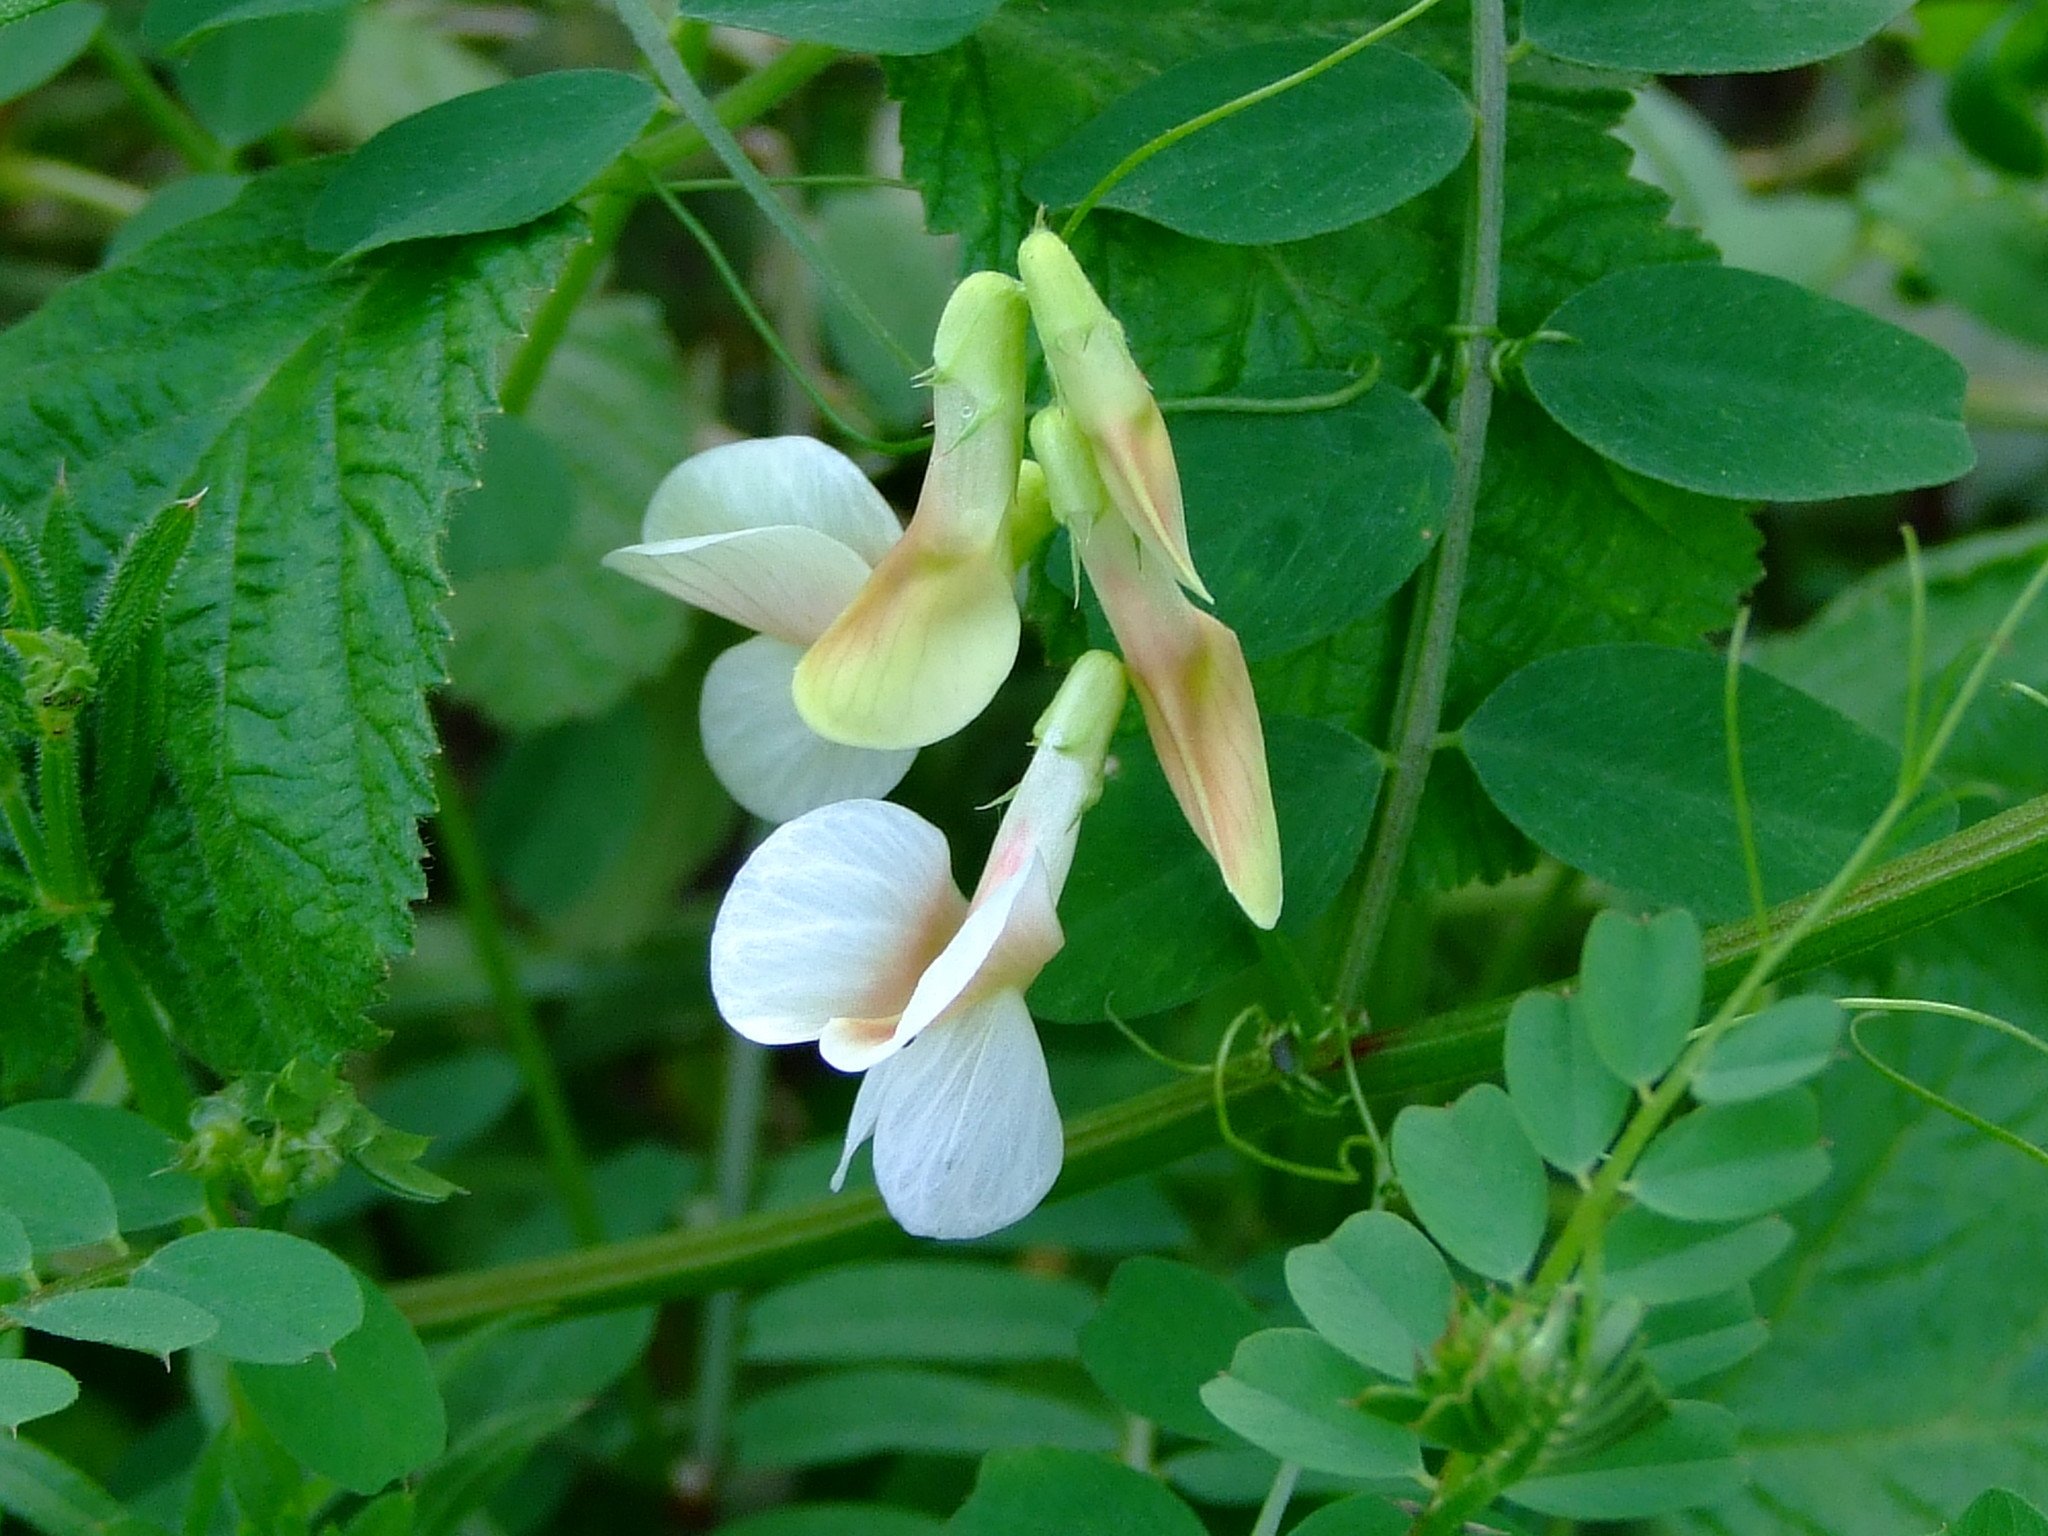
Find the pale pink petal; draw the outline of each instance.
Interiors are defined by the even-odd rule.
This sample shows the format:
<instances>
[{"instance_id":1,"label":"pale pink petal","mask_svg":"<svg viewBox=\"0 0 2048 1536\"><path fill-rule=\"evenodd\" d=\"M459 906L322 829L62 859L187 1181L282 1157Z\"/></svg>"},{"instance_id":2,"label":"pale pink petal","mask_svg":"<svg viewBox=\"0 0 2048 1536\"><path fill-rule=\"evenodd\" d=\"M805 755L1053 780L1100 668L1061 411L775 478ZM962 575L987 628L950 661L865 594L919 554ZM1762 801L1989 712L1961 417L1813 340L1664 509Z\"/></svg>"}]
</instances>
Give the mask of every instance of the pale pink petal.
<instances>
[{"instance_id":1,"label":"pale pink petal","mask_svg":"<svg viewBox=\"0 0 2048 1536\"><path fill-rule=\"evenodd\" d=\"M804 646L826 631L859 592L870 573L868 564L850 547L813 529L791 525L674 539L626 547L607 553L603 563L649 586L756 631Z\"/></svg>"},{"instance_id":2,"label":"pale pink petal","mask_svg":"<svg viewBox=\"0 0 2048 1536\"><path fill-rule=\"evenodd\" d=\"M802 649L762 634L728 649L711 664L703 684L699 716L705 753L712 770L734 800L752 814L770 822L785 822L837 800L883 798L897 785L915 760L915 751L879 752L832 743L813 733L797 713L790 690Z\"/></svg>"},{"instance_id":3,"label":"pale pink petal","mask_svg":"<svg viewBox=\"0 0 2048 1536\"><path fill-rule=\"evenodd\" d=\"M710 947L711 988L721 1014L738 1033L764 1044L814 1040L836 1018L892 1019L904 1009L925 969L957 931L966 907L952 879L947 842L937 829L903 807L875 800L851 800L822 807L780 827L758 847L732 881L714 925Z\"/></svg>"},{"instance_id":4,"label":"pale pink petal","mask_svg":"<svg viewBox=\"0 0 2048 1536\"><path fill-rule=\"evenodd\" d=\"M643 522L642 541L649 543L783 525L808 528L848 547L872 567L901 534L898 517L856 464L840 452L812 438L793 436L735 441L692 456L669 473L652 496Z\"/></svg>"}]
</instances>

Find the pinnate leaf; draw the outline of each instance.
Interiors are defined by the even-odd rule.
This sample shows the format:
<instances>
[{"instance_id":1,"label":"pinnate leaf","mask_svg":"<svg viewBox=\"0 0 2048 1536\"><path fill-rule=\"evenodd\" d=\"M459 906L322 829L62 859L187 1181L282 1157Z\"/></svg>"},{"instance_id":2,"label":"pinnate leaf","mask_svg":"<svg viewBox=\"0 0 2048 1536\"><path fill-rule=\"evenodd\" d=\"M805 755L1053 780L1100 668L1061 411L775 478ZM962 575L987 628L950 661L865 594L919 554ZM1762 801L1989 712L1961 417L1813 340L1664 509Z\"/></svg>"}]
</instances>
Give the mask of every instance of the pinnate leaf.
<instances>
[{"instance_id":1,"label":"pinnate leaf","mask_svg":"<svg viewBox=\"0 0 2048 1536\"><path fill-rule=\"evenodd\" d=\"M1201 1387L1227 1367L1239 1342L1259 1327L1259 1314L1236 1290L1215 1277L1184 1263L1141 1255L1123 1262L1114 1274L1099 1309L1080 1331L1081 1358L1091 1378L1116 1405L1178 1433L1200 1438L1218 1438L1221 1427L1200 1399Z\"/></svg>"},{"instance_id":2,"label":"pinnate leaf","mask_svg":"<svg viewBox=\"0 0 2048 1536\"><path fill-rule=\"evenodd\" d=\"M1771 1097L1699 1109L1668 1126L1648 1145L1634 1170L1630 1188L1650 1210L1683 1221L1711 1222L1743 1220L1788 1204L1815 1189L1827 1176L1830 1160L1821 1145L1816 1105L1809 1091L1796 1089Z\"/></svg>"},{"instance_id":3,"label":"pinnate leaf","mask_svg":"<svg viewBox=\"0 0 2048 1536\"><path fill-rule=\"evenodd\" d=\"M1867 39L1910 6L1907 0L1830 0L1817 4L1758 4L1756 0L1695 0L1681 8L1642 4L1635 0L1530 0L1523 20L1530 41L1548 53L1578 62L1647 73L1694 74L1745 73L1785 69L1842 53Z\"/></svg>"},{"instance_id":4,"label":"pinnate leaf","mask_svg":"<svg viewBox=\"0 0 2048 1536\"><path fill-rule=\"evenodd\" d=\"M1494 1084L1478 1084L1447 1107L1411 1105L1397 1116L1391 1134L1391 1153L1402 1191L1422 1224L1451 1257L1487 1278L1513 1282L1526 1270L1542 1238L1547 1216L1546 1172L1506 1093Z\"/></svg>"},{"instance_id":5,"label":"pinnate leaf","mask_svg":"<svg viewBox=\"0 0 2048 1536\"><path fill-rule=\"evenodd\" d=\"M1276 1329L1251 1335L1238 1346L1228 1373L1205 1385L1201 1398L1215 1416L1246 1439L1275 1456L1310 1470L1360 1478L1396 1478L1420 1471L1419 1444L1411 1433L1357 1408L1356 1398L1378 1378L1309 1329Z\"/></svg>"},{"instance_id":6,"label":"pinnate leaf","mask_svg":"<svg viewBox=\"0 0 2048 1536\"><path fill-rule=\"evenodd\" d=\"M329 1350L363 1324L363 1293L349 1268L320 1246L282 1233L253 1228L219 1228L178 1239L154 1254L135 1272L132 1284L180 1297L219 1318L220 1328L210 1347L233 1361L271 1365L292 1365Z\"/></svg>"},{"instance_id":7,"label":"pinnate leaf","mask_svg":"<svg viewBox=\"0 0 2048 1536\"><path fill-rule=\"evenodd\" d=\"M1743 1022L1718 1040L1690 1084L1694 1097L1705 1103L1725 1103L1767 1096L1806 1081L1824 1071L1834 1058L1846 1022L1841 1008L1831 998L1808 996L1782 1000Z\"/></svg>"},{"instance_id":8,"label":"pinnate leaf","mask_svg":"<svg viewBox=\"0 0 2048 1536\"><path fill-rule=\"evenodd\" d=\"M113 1194L95 1166L56 1139L7 1125L0 1125L0 1209L16 1217L26 1232L36 1254L43 1255L103 1242L116 1236L120 1226Z\"/></svg>"},{"instance_id":9,"label":"pinnate leaf","mask_svg":"<svg viewBox=\"0 0 2048 1536\"><path fill-rule=\"evenodd\" d=\"M1793 1229L1779 1216L1766 1216L1742 1224L1716 1227L1674 1220L1637 1205L1624 1211L1609 1224L1602 1245L1602 1285L1612 1293L1652 1305L1696 1299L1748 1281L1791 1246Z\"/></svg>"},{"instance_id":10,"label":"pinnate leaf","mask_svg":"<svg viewBox=\"0 0 2048 1536\"><path fill-rule=\"evenodd\" d=\"M27 1328L71 1339L106 1344L162 1356L209 1341L219 1330L219 1323L213 1314L175 1295L138 1287L119 1287L63 1293L10 1306L6 1314Z\"/></svg>"},{"instance_id":11,"label":"pinnate leaf","mask_svg":"<svg viewBox=\"0 0 2048 1536\"><path fill-rule=\"evenodd\" d=\"M1002 0L684 0L680 14L792 39L829 44L842 49L890 54L922 54L944 49L960 41L1002 4Z\"/></svg>"},{"instance_id":12,"label":"pinnate leaf","mask_svg":"<svg viewBox=\"0 0 2048 1536\"><path fill-rule=\"evenodd\" d=\"M1742 1464L1736 1454L1736 1421L1726 1410L1707 1403L1678 1402L1664 1421L1583 1462L1515 1485L1506 1496L1514 1502L1542 1513L1575 1520L1612 1520L1646 1518L1716 1502L1742 1486Z\"/></svg>"},{"instance_id":13,"label":"pinnate leaf","mask_svg":"<svg viewBox=\"0 0 2048 1536\"><path fill-rule=\"evenodd\" d=\"M759 1361L951 1360L964 1362L1071 1358L1076 1352L1076 1330L1094 1309L1094 1293L1081 1282L986 1264L939 1260L906 1260L855 1264L806 1276L762 1295L747 1307L744 1357Z\"/></svg>"},{"instance_id":14,"label":"pinnate leaf","mask_svg":"<svg viewBox=\"0 0 2048 1536\"><path fill-rule=\"evenodd\" d=\"M1503 1040L1504 1074L1508 1094L1533 1144L1550 1164L1571 1175L1583 1174L1607 1147L1620 1125L1629 1099L1627 1083L1607 1067L1596 1050L1583 1013L1555 993L1533 992L1518 997L1510 1013Z\"/></svg>"},{"instance_id":15,"label":"pinnate leaf","mask_svg":"<svg viewBox=\"0 0 2048 1536\"><path fill-rule=\"evenodd\" d=\"M1569 1003L1601 1061L1621 1080L1641 1087L1657 1080L1675 1063L1700 1012L1705 982L1704 939L1697 920L1683 909L1665 912L1645 922L1611 909L1597 914L1584 940L1579 984Z\"/></svg>"},{"instance_id":16,"label":"pinnate leaf","mask_svg":"<svg viewBox=\"0 0 2048 1536\"><path fill-rule=\"evenodd\" d=\"M11 1432L28 1421L59 1412L73 1403L79 1395L79 1384L68 1372L46 1362L24 1359L0 1358L0 1427Z\"/></svg>"},{"instance_id":17,"label":"pinnate leaf","mask_svg":"<svg viewBox=\"0 0 2048 1536\"><path fill-rule=\"evenodd\" d=\"M1448 1327L1455 1294L1453 1278L1438 1249L1411 1224L1386 1212L1368 1211L1350 1216L1326 1241L1290 1250L1284 1266L1289 1292L1305 1317L1322 1337L1370 1368L1404 1381L1412 1378L1418 1359L1427 1353Z\"/></svg>"}]
</instances>

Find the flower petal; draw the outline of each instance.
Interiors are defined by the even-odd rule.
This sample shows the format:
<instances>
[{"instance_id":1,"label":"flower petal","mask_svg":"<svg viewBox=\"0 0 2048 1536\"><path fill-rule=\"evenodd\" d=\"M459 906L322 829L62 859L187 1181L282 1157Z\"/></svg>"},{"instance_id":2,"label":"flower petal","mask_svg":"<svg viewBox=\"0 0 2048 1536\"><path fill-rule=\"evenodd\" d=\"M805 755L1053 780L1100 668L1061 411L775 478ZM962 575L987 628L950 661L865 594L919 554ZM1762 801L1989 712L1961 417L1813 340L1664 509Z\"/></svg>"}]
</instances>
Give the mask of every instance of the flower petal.
<instances>
[{"instance_id":1,"label":"flower petal","mask_svg":"<svg viewBox=\"0 0 2048 1536\"><path fill-rule=\"evenodd\" d=\"M980 1237L1019 1221L1041 1202L1057 1178L1063 1155L1062 1129L1038 1038L1022 996L1006 989L963 1012L949 1016L866 1075L850 1126L848 1155L872 1126L877 1182L890 1212L906 1231L917 1236L958 1240Z\"/></svg>"},{"instance_id":2,"label":"flower petal","mask_svg":"<svg viewBox=\"0 0 2048 1536\"><path fill-rule=\"evenodd\" d=\"M850 799L880 799L899 783L915 759L915 751L879 752L832 743L810 731L796 711L791 690L801 648L761 634L726 650L710 666L703 683L700 717L705 754L715 775L736 801L751 814L771 822L786 822L827 804Z\"/></svg>"},{"instance_id":3,"label":"flower petal","mask_svg":"<svg viewBox=\"0 0 2048 1536\"><path fill-rule=\"evenodd\" d=\"M779 526L674 539L620 548L604 556L604 564L651 587L761 633L805 646L824 632L855 597L869 577L869 566L851 547L811 528Z\"/></svg>"},{"instance_id":4,"label":"flower petal","mask_svg":"<svg viewBox=\"0 0 2048 1536\"><path fill-rule=\"evenodd\" d=\"M851 800L825 806L780 827L763 842L734 878L714 925L710 947L711 985L720 1013L737 1032L761 1043L780 1044L816 1039L832 1018L892 1018L907 1004L922 973L957 930L966 906L952 879L944 834L903 807L875 800Z\"/></svg>"},{"instance_id":5,"label":"flower petal","mask_svg":"<svg viewBox=\"0 0 2048 1536\"><path fill-rule=\"evenodd\" d=\"M850 548L872 567L900 537L900 522L886 501L851 459L813 438L792 436L742 441L720 445L683 461L658 485L643 520L642 540L648 543L776 526L807 527Z\"/></svg>"}]
</instances>

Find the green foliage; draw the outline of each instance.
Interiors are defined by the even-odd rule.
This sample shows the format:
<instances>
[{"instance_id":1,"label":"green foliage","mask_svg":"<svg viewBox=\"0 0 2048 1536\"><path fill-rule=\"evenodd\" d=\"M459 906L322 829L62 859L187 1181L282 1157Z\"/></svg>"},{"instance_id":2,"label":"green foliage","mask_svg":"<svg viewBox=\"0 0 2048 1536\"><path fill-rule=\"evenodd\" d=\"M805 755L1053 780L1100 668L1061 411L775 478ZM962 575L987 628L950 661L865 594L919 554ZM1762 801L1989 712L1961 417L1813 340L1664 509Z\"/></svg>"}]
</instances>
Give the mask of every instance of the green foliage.
<instances>
[{"instance_id":1,"label":"green foliage","mask_svg":"<svg viewBox=\"0 0 2048 1536\"><path fill-rule=\"evenodd\" d=\"M1398 1479L1420 1471L1419 1448L1412 1434L1359 1411L1356 1400L1374 1381L1373 1375L1310 1329L1275 1329L1250 1335L1236 1349L1228 1372L1203 1388L1202 1401L1217 1418L1246 1439L1275 1456L1308 1469L1356 1478Z\"/></svg>"},{"instance_id":2,"label":"green foliage","mask_svg":"<svg viewBox=\"0 0 2048 1536\"><path fill-rule=\"evenodd\" d=\"M78 1383L69 1373L55 1366L33 1360L0 1358L0 1426L12 1432L24 1423L62 1411L76 1401L79 1394Z\"/></svg>"},{"instance_id":3,"label":"green foliage","mask_svg":"<svg viewBox=\"0 0 2048 1536\"><path fill-rule=\"evenodd\" d=\"M184 47L219 30L252 21L289 15L300 15L341 9L345 0L151 0L142 19L142 36L156 47L167 49Z\"/></svg>"},{"instance_id":4,"label":"green foliage","mask_svg":"<svg viewBox=\"0 0 2048 1536\"><path fill-rule=\"evenodd\" d=\"M1455 1284L1438 1250L1411 1225L1385 1212L1369 1211L1352 1216L1323 1242L1290 1250L1286 1260L1287 1289L1304 1316L1323 1337L1366 1366L1398 1380L1412 1380L1417 1363L1435 1344L1450 1323Z\"/></svg>"},{"instance_id":5,"label":"green foliage","mask_svg":"<svg viewBox=\"0 0 2048 1536\"><path fill-rule=\"evenodd\" d=\"M989 1457L983 1464L972 1494L946 1527L950 1536L1028 1536L1051 1527L1075 1536L1196 1536L1203 1528L1195 1516L1151 1478L1103 1459L1055 1449L1007 1452Z\"/></svg>"},{"instance_id":6,"label":"green foliage","mask_svg":"<svg viewBox=\"0 0 2048 1536\"><path fill-rule=\"evenodd\" d=\"M1622 1212L1608 1227L1603 1244L1603 1283L1615 1293L1651 1305L1691 1300L1718 1293L1750 1279L1783 1253L1793 1240L1793 1230L1780 1216L1765 1216L1742 1224L1713 1227L1664 1217L1640 1205Z\"/></svg>"},{"instance_id":7,"label":"green foliage","mask_svg":"<svg viewBox=\"0 0 2048 1536\"><path fill-rule=\"evenodd\" d=\"M1524 23L1537 47L1574 61L1651 73L1703 74L1779 70L1839 53L1866 39L1908 7L1899 0L1834 0L1821 6L1760 6L1748 0L1705 0L1682 13L1630 4L1630 0L1531 0Z\"/></svg>"},{"instance_id":8,"label":"green foliage","mask_svg":"<svg viewBox=\"0 0 2048 1536\"><path fill-rule=\"evenodd\" d=\"M1259 1314L1227 1284L1186 1264L1142 1255L1118 1265L1098 1310L1079 1331L1080 1356L1092 1380L1120 1407L1176 1433L1203 1439L1218 1438L1220 1427L1202 1400L1201 1387L1228 1366L1239 1342L1259 1327Z\"/></svg>"},{"instance_id":9,"label":"green foliage","mask_svg":"<svg viewBox=\"0 0 2048 1536\"><path fill-rule=\"evenodd\" d=\"M888 54L909 54L929 52L949 47L974 30L1002 0L687 0L681 14L796 39L825 43L839 48Z\"/></svg>"},{"instance_id":10,"label":"green foliage","mask_svg":"<svg viewBox=\"0 0 2048 1536\"><path fill-rule=\"evenodd\" d=\"M0 1207L19 1221L39 1257L105 1242L115 1237L120 1227L113 1193L96 1167L61 1141L10 1125L0 1125Z\"/></svg>"},{"instance_id":11,"label":"green foliage","mask_svg":"<svg viewBox=\"0 0 2048 1536\"><path fill-rule=\"evenodd\" d=\"M1640 1088L1662 1077L1676 1063L1700 1011L1705 979L1703 939L1697 920L1687 911L1675 909L1642 923L1613 910L1598 914L1589 927L1583 946L1578 988L1569 1004L1601 1062L1622 1081Z\"/></svg>"},{"instance_id":12,"label":"green foliage","mask_svg":"<svg viewBox=\"0 0 2048 1536\"><path fill-rule=\"evenodd\" d=\"M2023 1499L2002 1489L1992 1489L1974 1499L1953 1524L1943 1528L1957 1536L2035 1536L2048 1531L2048 1520Z\"/></svg>"},{"instance_id":13,"label":"green foliage","mask_svg":"<svg viewBox=\"0 0 2048 1536\"><path fill-rule=\"evenodd\" d=\"M1599 1520L1650 1516L1718 1502L1741 1486L1742 1466L1735 1453L1735 1419L1724 1410L1706 1403L1679 1403L1661 1424L1572 1468L1517 1484L1510 1495L1513 1501L1537 1512L1576 1519Z\"/></svg>"},{"instance_id":14,"label":"green foliage","mask_svg":"<svg viewBox=\"0 0 2048 1536\"><path fill-rule=\"evenodd\" d=\"M1391 1150L1403 1194L1430 1235L1456 1260L1488 1278L1511 1281L1519 1277L1533 1259L1547 1220L1546 1173L1506 1093L1492 1084L1479 1084L1446 1107L1409 1106L1399 1114L1391 1132Z\"/></svg>"},{"instance_id":15,"label":"green foliage","mask_svg":"<svg viewBox=\"0 0 2048 1536\"><path fill-rule=\"evenodd\" d=\"M6 1315L30 1330L76 1340L112 1345L168 1358L171 1353L208 1342L219 1330L219 1321L212 1313L177 1296L140 1288L109 1288L57 1294L8 1308Z\"/></svg>"},{"instance_id":16,"label":"green foliage","mask_svg":"<svg viewBox=\"0 0 2048 1536\"><path fill-rule=\"evenodd\" d=\"M1719 1222L1743 1220L1785 1205L1812 1191L1826 1179L1830 1163L1822 1147L1816 1105L1811 1093L1795 1088L1769 1097L1713 1106L1693 1112L1663 1131L1646 1149L1636 1169L1633 1188L1637 1198L1650 1210L1682 1221Z\"/></svg>"},{"instance_id":17,"label":"green foliage","mask_svg":"<svg viewBox=\"0 0 2048 1536\"><path fill-rule=\"evenodd\" d=\"M1701 1066L1691 1086L1694 1096L1706 1104L1725 1103L1763 1097L1806 1081L1826 1069L1837 1053L1845 1022L1842 1010L1830 998L1796 997L1775 1004L1742 1023L1736 1031L1718 1041Z\"/></svg>"},{"instance_id":18,"label":"green foliage","mask_svg":"<svg viewBox=\"0 0 2048 1536\"><path fill-rule=\"evenodd\" d=\"M1629 1101L1628 1082L1611 1070L1595 1048L1585 1006L1552 993L1530 992L1515 1000L1503 1038L1503 1073L1508 1095L1529 1139L1546 1161L1569 1175L1582 1176L1606 1149L1619 1129Z\"/></svg>"},{"instance_id":19,"label":"green foliage","mask_svg":"<svg viewBox=\"0 0 2048 1536\"><path fill-rule=\"evenodd\" d=\"M761 1296L748 1307L745 1354L753 1360L833 1362L916 1360L970 1362L1071 1358L1077 1350L1076 1331L1096 1305L1092 1291L1082 1284L982 1264L914 1260L853 1266L821 1272Z\"/></svg>"},{"instance_id":20,"label":"green foliage","mask_svg":"<svg viewBox=\"0 0 2048 1536\"><path fill-rule=\"evenodd\" d=\"M37 9L19 19L0 22L0 102L11 101L41 86L83 52L105 19L105 8L94 0L64 0L45 9Z\"/></svg>"},{"instance_id":21,"label":"green foliage","mask_svg":"<svg viewBox=\"0 0 2048 1536\"><path fill-rule=\"evenodd\" d=\"M202 124L226 145L236 148L255 143L294 120L326 85L347 46L351 18L345 9L313 9L243 21L204 33L191 48L178 73L178 90Z\"/></svg>"},{"instance_id":22,"label":"green foliage","mask_svg":"<svg viewBox=\"0 0 2048 1536\"><path fill-rule=\"evenodd\" d=\"M222 1325L209 1347L230 1360L262 1365L293 1365L327 1352L362 1325L365 1314L363 1293L349 1268L318 1245L279 1232L223 1228L179 1238L153 1254L135 1272L132 1284L186 1300L217 1317Z\"/></svg>"}]
</instances>

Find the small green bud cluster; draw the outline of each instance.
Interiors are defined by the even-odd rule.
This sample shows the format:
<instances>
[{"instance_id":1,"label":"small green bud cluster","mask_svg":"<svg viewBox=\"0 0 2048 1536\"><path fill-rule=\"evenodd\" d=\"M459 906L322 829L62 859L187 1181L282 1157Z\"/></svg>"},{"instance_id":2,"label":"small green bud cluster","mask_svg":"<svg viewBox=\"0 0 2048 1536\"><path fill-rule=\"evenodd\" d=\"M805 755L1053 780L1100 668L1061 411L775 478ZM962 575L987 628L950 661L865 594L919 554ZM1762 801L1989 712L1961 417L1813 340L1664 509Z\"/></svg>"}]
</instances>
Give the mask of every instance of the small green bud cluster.
<instances>
[{"instance_id":1,"label":"small green bud cluster","mask_svg":"<svg viewBox=\"0 0 2048 1536\"><path fill-rule=\"evenodd\" d=\"M62 630L51 628L39 630L7 630L2 637L22 660L24 691L38 729L46 738L58 739L70 736L78 716L94 696L100 675L85 641Z\"/></svg>"}]
</instances>

